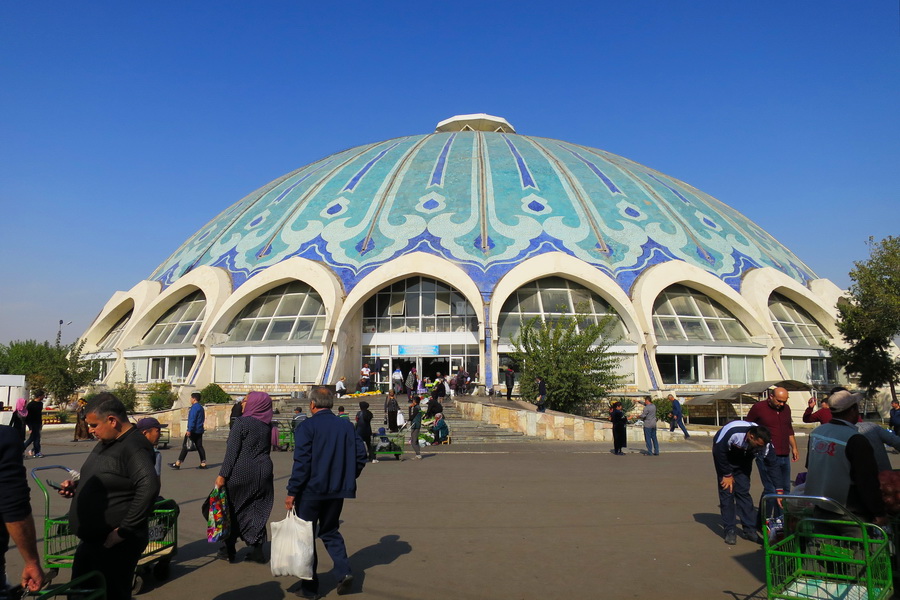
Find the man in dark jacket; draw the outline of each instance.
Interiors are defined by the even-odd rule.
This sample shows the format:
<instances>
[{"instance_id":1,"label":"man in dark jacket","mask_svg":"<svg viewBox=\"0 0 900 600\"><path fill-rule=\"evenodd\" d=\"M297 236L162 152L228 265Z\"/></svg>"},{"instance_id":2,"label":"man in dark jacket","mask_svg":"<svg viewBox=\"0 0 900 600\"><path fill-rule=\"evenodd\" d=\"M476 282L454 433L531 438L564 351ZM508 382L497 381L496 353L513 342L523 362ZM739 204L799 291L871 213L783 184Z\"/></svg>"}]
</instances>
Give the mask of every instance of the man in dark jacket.
<instances>
[{"instance_id":1,"label":"man in dark jacket","mask_svg":"<svg viewBox=\"0 0 900 600\"><path fill-rule=\"evenodd\" d=\"M724 539L726 544L735 545L737 534L737 517L742 521L743 530L742 537L755 542L759 539L755 529L755 518L752 498L750 494L750 480L754 458L761 454L771 439L770 433L767 428L752 422L737 420L729 423L717 432L714 437L712 452L717 478L720 511L724 530Z\"/></svg>"},{"instance_id":2,"label":"man in dark jacket","mask_svg":"<svg viewBox=\"0 0 900 600\"><path fill-rule=\"evenodd\" d=\"M507 401L511 401L511 397L512 391L514 387L515 381L515 373L511 366L508 365L504 374L505 385L506 389L506 395Z\"/></svg>"},{"instance_id":3,"label":"man in dark jacket","mask_svg":"<svg viewBox=\"0 0 900 600\"><path fill-rule=\"evenodd\" d=\"M300 518L313 523L333 562L338 578L337 594L342 595L350 592L353 578L344 541L339 531L340 520L344 499L356 497L356 480L365 466L368 454L364 443L347 420L340 418L332 412L333 394L328 388L320 387L311 391L310 410L312 415L297 427L292 474L287 486L286 510L295 510ZM318 598L319 579L316 571L318 560L314 551L313 580L301 580L299 596L305 598Z\"/></svg>"},{"instance_id":4,"label":"man in dark jacket","mask_svg":"<svg viewBox=\"0 0 900 600\"><path fill-rule=\"evenodd\" d=\"M106 579L108 600L130 599L135 567L149 539L148 522L160 489L159 479L155 470L155 458L152 445L128 419L124 405L112 393L101 393L89 402L85 410L85 422L99 442L83 464L79 481L65 480L59 495L74 499L69 514L70 527L80 540L74 555L72 578L94 571L100 571Z\"/></svg>"},{"instance_id":5,"label":"man in dark jacket","mask_svg":"<svg viewBox=\"0 0 900 600\"><path fill-rule=\"evenodd\" d=\"M33 591L39 590L43 583L44 575L40 565L40 557L36 544L35 528L30 505L30 494L22 457L21 445L22 441L18 431L7 424L0 424L0 504L0 571L0 597L5 597L7 585L5 578L6 569L5 554L11 537L14 541L25 563L20 582L23 588Z\"/></svg>"},{"instance_id":6,"label":"man in dark jacket","mask_svg":"<svg viewBox=\"0 0 900 600\"><path fill-rule=\"evenodd\" d=\"M29 438L25 441L24 451L33 443L33 456L39 458L43 457L41 450L42 415L43 415L45 392L42 390L36 390L33 396L33 400L27 404L26 408L27 412L24 422L30 431Z\"/></svg>"}]
</instances>

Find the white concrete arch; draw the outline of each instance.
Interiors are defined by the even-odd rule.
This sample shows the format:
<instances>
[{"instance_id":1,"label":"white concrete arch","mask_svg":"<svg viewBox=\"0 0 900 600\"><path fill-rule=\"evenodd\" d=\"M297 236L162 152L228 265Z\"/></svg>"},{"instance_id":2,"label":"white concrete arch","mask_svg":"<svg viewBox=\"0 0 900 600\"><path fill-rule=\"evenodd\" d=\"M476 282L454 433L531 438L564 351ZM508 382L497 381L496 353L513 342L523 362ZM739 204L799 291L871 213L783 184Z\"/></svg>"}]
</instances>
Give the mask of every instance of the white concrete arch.
<instances>
[{"instance_id":1,"label":"white concrete arch","mask_svg":"<svg viewBox=\"0 0 900 600\"><path fill-rule=\"evenodd\" d=\"M334 326L334 319L339 312L343 301L343 290L341 282L333 272L320 263L298 257L294 257L266 269L246 282L231 294L209 321L209 325L201 343L207 347L226 340L223 337L230 323L245 306L265 292L282 285L295 281L306 283L321 296L326 312L326 338Z\"/></svg>"},{"instance_id":2,"label":"white concrete arch","mask_svg":"<svg viewBox=\"0 0 900 600\"><path fill-rule=\"evenodd\" d=\"M598 294L609 303L622 319L627 331L628 341L637 344L643 343L642 330L630 298L612 278L586 262L561 252L551 252L531 258L511 269L496 285L491 295L490 320L494 341L499 338L498 325L502 307L506 301L517 289L530 282L547 277L556 276L575 282Z\"/></svg>"},{"instance_id":3,"label":"white concrete arch","mask_svg":"<svg viewBox=\"0 0 900 600\"><path fill-rule=\"evenodd\" d=\"M483 337L484 319L484 304L480 293L475 283L459 266L440 257L420 252L415 252L397 258L386 264L379 267L360 281L346 297L337 320L335 330L342 330L346 322L353 317L372 294L397 281L416 276L422 276L436 279L450 285L461 293L472 306L479 320L480 333Z\"/></svg>"},{"instance_id":4,"label":"white concrete arch","mask_svg":"<svg viewBox=\"0 0 900 600\"><path fill-rule=\"evenodd\" d=\"M132 319L133 323L123 335L119 344L120 349L126 349L139 345L144 335L164 313L188 295L199 289L204 295L206 302L204 321L198 334L197 340L203 339L210 324L209 315L216 314L232 292L231 276L225 270L217 267L202 266L183 276L161 293L143 310Z\"/></svg>"},{"instance_id":5,"label":"white concrete arch","mask_svg":"<svg viewBox=\"0 0 900 600\"><path fill-rule=\"evenodd\" d=\"M828 301L816 295L809 289L785 274L771 267L756 269L747 274L742 281L741 293L756 310L761 321L765 323L770 330L772 335L777 335L769 314L768 303L772 293L776 292L795 302L806 311L833 337L839 336L836 326L837 311L834 305L829 306Z\"/></svg>"},{"instance_id":6,"label":"white concrete arch","mask_svg":"<svg viewBox=\"0 0 900 600\"><path fill-rule=\"evenodd\" d=\"M680 284L703 293L719 303L733 314L747 329L753 339L759 343L767 343L771 338L771 329L766 327L766 321L761 321L755 308L740 294L716 276L700 268L685 262L673 260L653 266L642 273L637 280L632 291L632 299L642 325L655 342L656 338L652 318L653 306L660 292L673 285Z\"/></svg>"}]
</instances>

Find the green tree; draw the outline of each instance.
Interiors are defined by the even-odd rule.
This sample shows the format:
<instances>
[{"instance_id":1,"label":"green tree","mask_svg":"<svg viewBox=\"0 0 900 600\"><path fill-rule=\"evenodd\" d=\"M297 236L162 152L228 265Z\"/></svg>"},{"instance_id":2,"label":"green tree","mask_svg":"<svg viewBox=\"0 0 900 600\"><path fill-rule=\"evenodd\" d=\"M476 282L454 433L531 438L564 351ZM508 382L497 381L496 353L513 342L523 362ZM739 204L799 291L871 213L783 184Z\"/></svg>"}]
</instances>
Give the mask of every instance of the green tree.
<instances>
[{"instance_id":1,"label":"green tree","mask_svg":"<svg viewBox=\"0 0 900 600\"><path fill-rule=\"evenodd\" d=\"M59 334L54 344L32 340L14 341L7 346L0 346L0 373L25 375L28 386L33 389L45 389L58 404L64 404L77 389L90 383L96 379L99 365L95 361L85 360L83 356L84 340L78 340L68 345L61 344Z\"/></svg>"},{"instance_id":2,"label":"green tree","mask_svg":"<svg viewBox=\"0 0 900 600\"><path fill-rule=\"evenodd\" d=\"M877 388L886 384L890 386L892 398L897 400L896 385L900 377L900 363L895 354L893 339L900 334L900 238L889 236L877 243L871 236L868 242L870 253L869 260L855 262L850 275L853 282L849 290L849 297L838 304L839 317L837 327L847 347L843 349L823 340L823 345L830 351L833 358L847 373L858 375L860 383L872 395Z\"/></svg>"},{"instance_id":3,"label":"green tree","mask_svg":"<svg viewBox=\"0 0 900 600\"><path fill-rule=\"evenodd\" d=\"M214 383L210 383L201 390L201 402L204 404L230 404L233 400L232 396L225 391L218 385Z\"/></svg>"},{"instance_id":4,"label":"green tree","mask_svg":"<svg viewBox=\"0 0 900 600\"><path fill-rule=\"evenodd\" d=\"M124 405L129 412L134 412L136 407L138 394L135 383L136 377L135 373L130 374L126 371L124 381L116 384L113 389L113 393Z\"/></svg>"},{"instance_id":5,"label":"green tree","mask_svg":"<svg viewBox=\"0 0 900 600\"><path fill-rule=\"evenodd\" d=\"M570 413L585 414L586 408L597 403L608 394L608 390L618 385L620 378L616 373L621 357L609 350L619 339L610 337L616 318L610 315L598 321L578 307L575 314L561 314L547 315L545 320L535 317L524 323L518 334L511 339L514 349L510 356L521 366L520 389L523 397L534 399L537 395L536 376L541 376L547 384L549 408Z\"/></svg>"},{"instance_id":6,"label":"green tree","mask_svg":"<svg viewBox=\"0 0 900 600\"><path fill-rule=\"evenodd\" d=\"M172 392L172 384L168 381L160 381L152 383L147 386L147 390L149 393L149 406L152 411L158 411L170 409L178 398L176 393Z\"/></svg>"}]
</instances>

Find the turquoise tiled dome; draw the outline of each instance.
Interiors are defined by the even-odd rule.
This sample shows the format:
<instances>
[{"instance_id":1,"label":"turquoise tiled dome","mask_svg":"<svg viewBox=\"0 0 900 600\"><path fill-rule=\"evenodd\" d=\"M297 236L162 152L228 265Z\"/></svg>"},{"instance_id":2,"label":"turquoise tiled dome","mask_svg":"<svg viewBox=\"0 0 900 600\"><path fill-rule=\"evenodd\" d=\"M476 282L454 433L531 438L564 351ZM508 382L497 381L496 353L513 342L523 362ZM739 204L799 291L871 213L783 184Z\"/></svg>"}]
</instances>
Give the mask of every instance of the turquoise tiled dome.
<instances>
[{"instance_id":1,"label":"turquoise tiled dome","mask_svg":"<svg viewBox=\"0 0 900 600\"><path fill-rule=\"evenodd\" d=\"M404 137L348 149L303 167L260 188L214 218L191 237L150 276L167 286L199 265L219 266L231 273L234 289L266 268L296 255L324 263L338 274L347 291L373 269L413 250L434 254L460 265L486 294L508 270L530 257L555 250L579 258L614 278L627 293L642 270L665 261L682 260L704 269L738 290L742 276L750 269L770 266L803 283L816 277L796 256L739 212L685 183L609 152L557 140L515 134L508 131L454 131Z\"/></svg>"}]
</instances>

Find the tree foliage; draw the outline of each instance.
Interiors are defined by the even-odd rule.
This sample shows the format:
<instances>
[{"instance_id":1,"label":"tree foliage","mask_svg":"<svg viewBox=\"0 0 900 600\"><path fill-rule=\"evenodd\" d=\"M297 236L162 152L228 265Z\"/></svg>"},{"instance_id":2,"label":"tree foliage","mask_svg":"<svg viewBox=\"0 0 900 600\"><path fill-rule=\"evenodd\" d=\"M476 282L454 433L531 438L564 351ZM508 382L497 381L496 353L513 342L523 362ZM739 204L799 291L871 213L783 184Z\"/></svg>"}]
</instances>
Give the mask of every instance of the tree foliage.
<instances>
[{"instance_id":1,"label":"tree foliage","mask_svg":"<svg viewBox=\"0 0 900 600\"><path fill-rule=\"evenodd\" d=\"M877 388L886 384L890 385L892 396L896 400L896 384L900 378L900 362L894 353L893 339L900 334L900 238L890 236L878 242L869 237L870 256L868 260L855 262L850 275L853 282L849 290L849 298L838 305L839 317L837 327L847 347L842 349L823 340L823 345L828 348L836 362L848 372L859 376L860 384L872 394Z\"/></svg>"},{"instance_id":2,"label":"tree foliage","mask_svg":"<svg viewBox=\"0 0 900 600\"><path fill-rule=\"evenodd\" d=\"M32 340L14 341L7 345L0 345L0 373L9 374L25 375L27 385L32 389L45 389L58 404L65 404L78 388L87 385L96 379L99 366L95 361L85 360L83 356L84 340L77 340L71 344L63 345L58 334L54 344Z\"/></svg>"},{"instance_id":3,"label":"tree foliage","mask_svg":"<svg viewBox=\"0 0 900 600\"><path fill-rule=\"evenodd\" d=\"M131 375L126 371L124 381L116 384L113 389L113 393L123 404L128 412L134 412L136 407L138 394L135 383L136 378L136 374L132 373Z\"/></svg>"},{"instance_id":4,"label":"tree foliage","mask_svg":"<svg viewBox=\"0 0 900 600\"><path fill-rule=\"evenodd\" d=\"M579 308L575 314L547 315L546 320L534 317L523 324L518 334L511 339L514 349L510 356L520 365L520 390L523 398L534 399L537 395L536 375L543 378L548 388L548 407L560 411L581 414L587 406L595 404L607 395L608 391L621 381L616 372L621 358L608 350L619 339L610 337L615 317L610 315L598 321Z\"/></svg>"},{"instance_id":5,"label":"tree foliage","mask_svg":"<svg viewBox=\"0 0 900 600\"><path fill-rule=\"evenodd\" d=\"M218 385L214 383L210 383L201 390L201 402L204 404L230 404L233 400L232 396L225 391Z\"/></svg>"}]
</instances>

